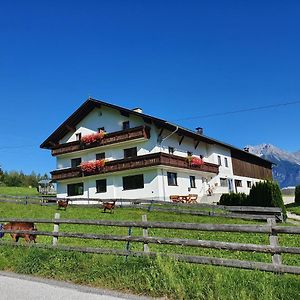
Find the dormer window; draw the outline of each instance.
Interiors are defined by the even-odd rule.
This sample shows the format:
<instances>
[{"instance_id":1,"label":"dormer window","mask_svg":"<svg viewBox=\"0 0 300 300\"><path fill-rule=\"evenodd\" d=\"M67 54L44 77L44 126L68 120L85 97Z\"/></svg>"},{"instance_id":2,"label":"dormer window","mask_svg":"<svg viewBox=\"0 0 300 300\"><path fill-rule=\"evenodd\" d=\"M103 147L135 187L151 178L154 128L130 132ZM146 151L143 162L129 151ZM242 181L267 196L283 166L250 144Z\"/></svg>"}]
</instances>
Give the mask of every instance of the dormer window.
<instances>
[{"instance_id":1,"label":"dormer window","mask_svg":"<svg viewBox=\"0 0 300 300\"><path fill-rule=\"evenodd\" d=\"M168 150L169 154L174 154L174 147L168 147Z\"/></svg>"},{"instance_id":2,"label":"dormer window","mask_svg":"<svg viewBox=\"0 0 300 300\"><path fill-rule=\"evenodd\" d=\"M76 136L76 141L80 141L81 139L81 135L82 137L81 133L78 133L74 136Z\"/></svg>"},{"instance_id":3,"label":"dormer window","mask_svg":"<svg viewBox=\"0 0 300 300\"><path fill-rule=\"evenodd\" d=\"M128 121L124 121L122 124L123 131L124 130L131 128L130 127L130 122Z\"/></svg>"}]
</instances>

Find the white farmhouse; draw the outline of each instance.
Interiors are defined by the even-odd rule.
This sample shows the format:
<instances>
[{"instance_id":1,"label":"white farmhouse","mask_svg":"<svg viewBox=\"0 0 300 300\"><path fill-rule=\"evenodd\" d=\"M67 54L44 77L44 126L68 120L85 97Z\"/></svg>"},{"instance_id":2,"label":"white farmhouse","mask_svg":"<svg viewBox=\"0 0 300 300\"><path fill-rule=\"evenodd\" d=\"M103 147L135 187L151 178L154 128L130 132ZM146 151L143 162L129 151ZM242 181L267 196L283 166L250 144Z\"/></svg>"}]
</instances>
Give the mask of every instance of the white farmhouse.
<instances>
[{"instance_id":1,"label":"white farmhouse","mask_svg":"<svg viewBox=\"0 0 300 300\"><path fill-rule=\"evenodd\" d=\"M259 180L272 178L272 163L248 152L203 135L203 131L200 127L195 131L188 130L164 120L144 114L141 109L128 109L93 99L88 99L41 144L41 148L50 149L57 160L57 169L51 172L53 180L57 182L57 196L61 198L72 198L77 197L89 199L93 198L104 199L148 199L169 200L171 195L179 195L198 194L198 202L208 202L217 201L220 195L231 191L248 193L252 185Z\"/></svg>"}]
</instances>

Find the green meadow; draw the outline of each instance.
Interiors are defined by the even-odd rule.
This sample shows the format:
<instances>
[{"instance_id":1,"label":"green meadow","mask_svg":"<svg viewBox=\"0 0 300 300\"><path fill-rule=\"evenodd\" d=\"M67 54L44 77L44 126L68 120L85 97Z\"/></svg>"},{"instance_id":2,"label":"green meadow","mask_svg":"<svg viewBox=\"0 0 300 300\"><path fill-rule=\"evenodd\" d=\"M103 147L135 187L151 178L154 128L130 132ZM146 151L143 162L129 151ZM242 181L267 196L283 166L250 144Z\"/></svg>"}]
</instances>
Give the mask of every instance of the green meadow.
<instances>
[{"instance_id":1,"label":"green meadow","mask_svg":"<svg viewBox=\"0 0 300 300\"><path fill-rule=\"evenodd\" d=\"M104 287L138 294L171 299L298 299L300 292L300 276L292 275L279 275L265 272L212 266L190 264L160 257L155 259L130 257L126 258L110 255L90 254L53 250L6 246L0 246L0 269L27 274L70 281L81 284L97 287ZM147 212L143 210L122 208L116 209L114 214L104 213L100 208L74 207L70 206L66 211L60 210L61 218L66 219L114 220L141 221L143 214L147 214L148 221L190 222L196 223L243 224L256 224L253 222L224 218L182 215L173 213ZM264 234L233 233L215 232L204 232L183 230L149 229L149 236L166 237L173 237L246 243L269 244L268 236ZM150 251L165 253L177 253L249 260L261 262L271 262L271 255L259 253L220 250L178 246L149 244ZM0 203L0 217L5 218L53 218L57 210L55 205L51 206L27 205L22 204ZM60 225L60 232L72 232L123 235L128 235L128 229L124 228L84 225ZM68 238L59 238L59 244L64 245L125 249L127 243L121 242ZM279 245L300 247L300 236L279 235ZM283 264L300 266L300 255L283 255ZM51 245L52 237L38 236L36 242ZM47 231L53 231L53 224L37 224L38 230ZM134 251L141 251L144 246L140 243L130 243L130 249ZM142 229L132 228L132 236L142 236ZM10 241L10 236L6 234L3 240ZM18 243L25 243L22 239Z\"/></svg>"}]
</instances>

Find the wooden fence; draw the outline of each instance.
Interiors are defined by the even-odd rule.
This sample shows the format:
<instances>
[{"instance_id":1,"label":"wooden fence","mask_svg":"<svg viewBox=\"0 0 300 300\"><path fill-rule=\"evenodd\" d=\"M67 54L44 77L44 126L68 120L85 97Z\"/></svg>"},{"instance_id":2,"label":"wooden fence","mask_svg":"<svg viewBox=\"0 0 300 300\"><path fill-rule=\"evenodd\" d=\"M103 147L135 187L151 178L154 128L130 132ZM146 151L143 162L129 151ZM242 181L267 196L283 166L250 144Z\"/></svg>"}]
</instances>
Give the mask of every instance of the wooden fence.
<instances>
[{"instance_id":1,"label":"wooden fence","mask_svg":"<svg viewBox=\"0 0 300 300\"><path fill-rule=\"evenodd\" d=\"M98 207L101 207L103 202L116 201L116 207L120 208L124 207L129 208L137 208L150 211L169 212L181 214L231 218L237 218L249 220L266 220L271 217L275 217L277 221L283 221L282 209L275 207L263 207L241 206L229 206L200 203L191 204L187 203L175 203L168 201L141 199L96 199L74 198L70 199L66 198L47 197L37 196L16 196L0 195L0 202L6 202L24 204L30 204L51 205L55 204L57 200L68 200L71 205L86 205Z\"/></svg>"},{"instance_id":2,"label":"wooden fence","mask_svg":"<svg viewBox=\"0 0 300 300\"><path fill-rule=\"evenodd\" d=\"M147 256L154 257L158 255L171 257L181 261L199 264L206 264L246 269L250 269L266 271L270 272L300 274L300 266L291 266L282 264L281 253L300 254L300 247L288 247L279 245L277 234L289 234L296 235L300 234L300 227L294 226L278 226L274 218L269 218L267 223L262 225L220 224L183 223L177 222L148 222L145 214L141 221L124 221L100 220L61 219L57 212L54 219L28 219L0 218L0 222L26 222L54 224L53 232L41 231L2 230L3 233L25 233L43 236L48 236L53 238L52 245L40 244L24 244L12 243L5 241L0 241L2 245L24 246L71 251L78 251L86 253L92 253L118 255L125 256ZM224 232L269 234L269 245L249 244L215 241L178 238L153 237L148 235L148 228L193 230L198 231ZM164 245L174 245L234 251L244 251L262 253L267 253L272 255L272 263L266 263L234 259L228 259L213 257L188 255L182 254L171 254L151 252L149 244ZM128 235L90 234L74 232L60 232L59 227L60 224L76 224L105 226L124 227L128 228ZM62 237L125 242L125 250L59 245L59 238ZM132 243L143 243L143 251L131 251L129 245ZM139 228L143 229L143 236L132 236L131 232L132 228Z\"/></svg>"}]
</instances>

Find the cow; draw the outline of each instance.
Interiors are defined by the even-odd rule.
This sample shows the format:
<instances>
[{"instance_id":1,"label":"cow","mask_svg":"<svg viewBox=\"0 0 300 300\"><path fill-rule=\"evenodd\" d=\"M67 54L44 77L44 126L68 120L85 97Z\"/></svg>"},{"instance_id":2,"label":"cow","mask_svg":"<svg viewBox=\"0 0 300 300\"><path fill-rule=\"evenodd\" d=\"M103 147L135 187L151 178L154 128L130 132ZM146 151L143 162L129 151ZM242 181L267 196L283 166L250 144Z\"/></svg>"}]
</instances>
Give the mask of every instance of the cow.
<instances>
[{"instance_id":1,"label":"cow","mask_svg":"<svg viewBox=\"0 0 300 300\"><path fill-rule=\"evenodd\" d=\"M37 229L34 224L35 223L29 222L10 222L4 225L0 224L0 229L7 230L12 230L17 231L15 230L26 231L36 231ZM36 243L35 238L36 240L36 236L35 234L21 233L10 233L11 236L15 242L19 242L18 241L20 237L24 238L26 242L29 242L34 241L34 243ZM0 237L1 239L4 235L5 234L0 232Z\"/></svg>"},{"instance_id":2,"label":"cow","mask_svg":"<svg viewBox=\"0 0 300 300\"><path fill-rule=\"evenodd\" d=\"M70 200L57 200L58 209L64 208L65 211L68 205L68 201Z\"/></svg>"},{"instance_id":3,"label":"cow","mask_svg":"<svg viewBox=\"0 0 300 300\"><path fill-rule=\"evenodd\" d=\"M111 202L103 202L103 209L104 209L103 211L105 214L106 210L110 210L110 214L111 213L115 212L113 210L115 207L115 201Z\"/></svg>"}]
</instances>

